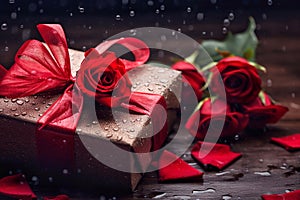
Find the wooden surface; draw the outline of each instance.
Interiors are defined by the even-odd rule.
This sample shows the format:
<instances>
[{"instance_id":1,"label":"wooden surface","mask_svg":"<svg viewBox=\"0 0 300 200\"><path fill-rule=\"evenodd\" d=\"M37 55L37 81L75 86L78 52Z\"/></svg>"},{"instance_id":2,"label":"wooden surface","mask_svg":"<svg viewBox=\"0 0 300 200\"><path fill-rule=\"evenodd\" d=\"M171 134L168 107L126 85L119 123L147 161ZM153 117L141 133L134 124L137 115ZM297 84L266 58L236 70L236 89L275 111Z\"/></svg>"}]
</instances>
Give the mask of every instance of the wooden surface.
<instances>
[{"instance_id":1,"label":"wooden surface","mask_svg":"<svg viewBox=\"0 0 300 200\"><path fill-rule=\"evenodd\" d=\"M183 199L230 199L260 199L261 194L272 193L283 193L290 190L300 189L300 152L290 152L270 142L270 136L282 136L294 133L300 132L300 70L299 66L300 60L300 44L299 40L300 28L300 23L298 11L262 10L249 11L244 10L236 12L235 19L230 27L234 32L243 30L246 26L248 16L253 15L259 24L257 32L260 42L257 53L257 61L268 68L268 73L263 75L264 87L276 100L289 107L290 110L280 122L267 128L266 131L249 131L240 139L231 143L232 150L242 153L243 157L224 170L225 174L221 175L216 172L205 172L203 182L171 183L166 184L158 183L156 172L147 173L135 191L131 194L118 194L118 185L112 195L96 191L92 193L69 189L57 189L35 186L34 189L38 195L50 195L62 193L67 193L73 200L86 199L150 199L154 198ZM188 18L183 15L169 14L171 19L179 19L167 24L166 19L156 18L154 14L138 15L133 19L126 19L122 22L117 22L110 17L96 16L60 17L59 22L63 24L69 39L70 47L80 49L84 46L88 48L94 46L107 37L124 30L136 27L147 26L154 26L157 21L163 26L176 29L181 28L183 32L197 40L212 38L223 39L222 30L223 19L229 11L205 13L206 20L199 22L195 20L187 21L186 25L182 25L182 19ZM8 67L12 63L13 55L22 42L22 31L12 34L8 31L0 31L0 55L1 63ZM24 22L25 30L31 30L31 37L36 37L37 35L33 28L37 23L46 22L53 22L56 16L29 17L11 22L17 26ZM189 150L181 157L197 169L203 170L190 156ZM179 138L173 151L176 152L183 147ZM269 172L264 174L268 176L257 175L257 172ZM188 30L188 25L193 25L193 30ZM208 33L213 32L213 36L203 33L204 30ZM5 46L9 47L8 51L3 50ZM182 48L189 49L182 44ZM7 16L2 16L3 20Z\"/></svg>"}]
</instances>

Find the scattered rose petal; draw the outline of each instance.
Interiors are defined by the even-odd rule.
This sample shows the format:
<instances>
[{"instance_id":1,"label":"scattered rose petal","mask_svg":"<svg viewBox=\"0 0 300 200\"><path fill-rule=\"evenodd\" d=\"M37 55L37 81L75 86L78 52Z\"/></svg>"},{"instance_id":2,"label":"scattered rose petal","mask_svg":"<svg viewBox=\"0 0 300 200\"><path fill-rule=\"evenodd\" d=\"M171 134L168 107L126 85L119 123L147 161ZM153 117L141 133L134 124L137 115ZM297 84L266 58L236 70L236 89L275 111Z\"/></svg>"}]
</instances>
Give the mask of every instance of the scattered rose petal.
<instances>
[{"instance_id":1,"label":"scattered rose petal","mask_svg":"<svg viewBox=\"0 0 300 200\"><path fill-rule=\"evenodd\" d=\"M70 198L66 195L57 195L59 196L51 197L44 197L43 200L69 200Z\"/></svg>"},{"instance_id":2,"label":"scattered rose petal","mask_svg":"<svg viewBox=\"0 0 300 200\"><path fill-rule=\"evenodd\" d=\"M230 151L230 147L228 145L222 144L217 144L200 141L196 143L192 149L191 154L194 159L198 161L206 167L212 166L217 168L217 169L221 170L240 157L241 157L241 154Z\"/></svg>"},{"instance_id":3,"label":"scattered rose petal","mask_svg":"<svg viewBox=\"0 0 300 200\"><path fill-rule=\"evenodd\" d=\"M167 181L192 180L201 180L204 173L200 171L190 166L190 165L174 154L170 152L166 151L164 151L161 156L159 160L159 181ZM171 160L176 160L171 163L171 164L167 165Z\"/></svg>"},{"instance_id":4,"label":"scattered rose petal","mask_svg":"<svg viewBox=\"0 0 300 200\"><path fill-rule=\"evenodd\" d=\"M298 134L295 134L283 137L275 138L277 137L273 137L272 136L271 141L276 143L284 147L288 150L299 150L300 148L300 133L296 133Z\"/></svg>"},{"instance_id":5,"label":"scattered rose petal","mask_svg":"<svg viewBox=\"0 0 300 200\"><path fill-rule=\"evenodd\" d=\"M266 195L262 195L262 199L265 200L299 200L300 198L300 190L296 190L294 191L282 194L276 194Z\"/></svg>"},{"instance_id":6,"label":"scattered rose petal","mask_svg":"<svg viewBox=\"0 0 300 200\"><path fill-rule=\"evenodd\" d=\"M1 179L0 182L0 193L6 196L24 200L29 200L36 199L36 196L31 189L28 184L23 175L19 174L16 175L8 176Z\"/></svg>"}]
</instances>

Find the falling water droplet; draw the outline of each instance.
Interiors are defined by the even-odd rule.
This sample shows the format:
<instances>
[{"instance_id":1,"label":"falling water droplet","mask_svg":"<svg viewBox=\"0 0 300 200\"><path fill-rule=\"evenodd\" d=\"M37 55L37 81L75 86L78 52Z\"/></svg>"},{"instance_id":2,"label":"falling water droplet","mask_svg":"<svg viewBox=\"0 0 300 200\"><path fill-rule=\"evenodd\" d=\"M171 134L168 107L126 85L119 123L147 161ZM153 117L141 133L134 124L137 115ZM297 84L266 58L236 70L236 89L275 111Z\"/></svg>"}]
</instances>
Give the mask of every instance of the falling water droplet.
<instances>
[{"instance_id":1,"label":"falling water droplet","mask_svg":"<svg viewBox=\"0 0 300 200\"><path fill-rule=\"evenodd\" d=\"M93 126L94 125L98 124L98 121L92 121Z\"/></svg>"},{"instance_id":2,"label":"falling water droplet","mask_svg":"<svg viewBox=\"0 0 300 200\"><path fill-rule=\"evenodd\" d=\"M16 12L12 12L11 15L11 19L13 19L13 20L17 18L17 13Z\"/></svg>"},{"instance_id":3,"label":"falling water droplet","mask_svg":"<svg viewBox=\"0 0 300 200\"><path fill-rule=\"evenodd\" d=\"M129 15L130 17L134 17L135 15L135 11L131 10L129 13Z\"/></svg>"},{"instance_id":4,"label":"falling water droplet","mask_svg":"<svg viewBox=\"0 0 300 200\"><path fill-rule=\"evenodd\" d=\"M121 20L121 16L120 15L116 15L115 18L117 21Z\"/></svg>"},{"instance_id":5,"label":"falling water droplet","mask_svg":"<svg viewBox=\"0 0 300 200\"><path fill-rule=\"evenodd\" d=\"M80 6L78 6L78 9L80 13L84 13L85 10L84 7Z\"/></svg>"},{"instance_id":6,"label":"falling water droplet","mask_svg":"<svg viewBox=\"0 0 300 200\"><path fill-rule=\"evenodd\" d=\"M161 5L160 8L160 10L164 11L165 9L165 5Z\"/></svg>"},{"instance_id":7,"label":"falling water droplet","mask_svg":"<svg viewBox=\"0 0 300 200\"><path fill-rule=\"evenodd\" d=\"M7 23L3 23L1 26L1 30L4 31L5 31L9 28L8 27Z\"/></svg>"},{"instance_id":8,"label":"falling water droplet","mask_svg":"<svg viewBox=\"0 0 300 200\"><path fill-rule=\"evenodd\" d=\"M39 107L35 107L34 109L35 111L39 111L41 109Z\"/></svg>"},{"instance_id":9,"label":"falling water droplet","mask_svg":"<svg viewBox=\"0 0 300 200\"><path fill-rule=\"evenodd\" d=\"M202 13L198 13L196 17L198 21L202 21L204 18L204 14Z\"/></svg>"},{"instance_id":10,"label":"falling water droplet","mask_svg":"<svg viewBox=\"0 0 300 200\"><path fill-rule=\"evenodd\" d=\"M14 4L15 2L15 0L9 0L9 4Z\"/></svg>"},{"instance_id":11,"label":"falling water droplet","mask_svg":"<svg viewBox=\"0 0 300 200\"><path fill-rule=\"evenodd\" d=\"M227 34L227 28L225 27L222 28L222 33L225 34Z\"/></svg>"},{"instance_id":12,"label":"falling water droplet","mask_svg":"<svg viewBox=\"0 0 300 200\"><path fill-rule=\"evenodd\" d=\"M227 27L231 24L230 23L229 19L224 19L223 24L226 28Z\"/></svg>"},{"instance_id":13,"label":"falling water droplet","mask_svg":"<svg viewBox=\"0 0 300 200\"><path fill-rule=\"evenodd\" d=\"M189 14L192 10L191 7L187 7L187 11Z\"/></svg>"},{"instance_id":14,"label":"falling water droplet","mask_svg":"<svg viewBox=\"0 0 300 200\"><path fill-rule=\"evenodd\" d=\"M268 0L267 3L270 7L273 3L272 0Z\"/></svg>"},{"instance_id":15,"label":"falling water droplet","mask_svg":"<svg viewBox=\"0 0 300 200\"><path fill-rule=\"evenodd\" d=\"M267 87L271 87L272 85L272 80L271 79L267 79Z\"/></svg>"},{"instance_id":16,"label":"falling water droplet","mask_svg":"<svg viewBox=\"0 0 300 200\"><path fill-rule=\"evenodd\" d=\"M49 177L48 180L51 184L53 182L53 178L51 177Z\"/></svg>"},{"instance_id":17,"label":"falling water droplet","mask_svg":"<svg viewBox=\"0 0 300 200\"><path fill-rule=\"evenodd\" d=\"M228 18L230 21L234 20L234 13L229 13Z\"/></svg>"},{"instance_id":18,"label":"falling water droplet","mask_svg":"<svg viewBox=\"0 0 300 200\"><path fill-rule=\"evenodd\" d=\"M68 170L67 169L63 169L62 173L63 171L63 174L68 174Z\"/></svg>"}]
</instances>

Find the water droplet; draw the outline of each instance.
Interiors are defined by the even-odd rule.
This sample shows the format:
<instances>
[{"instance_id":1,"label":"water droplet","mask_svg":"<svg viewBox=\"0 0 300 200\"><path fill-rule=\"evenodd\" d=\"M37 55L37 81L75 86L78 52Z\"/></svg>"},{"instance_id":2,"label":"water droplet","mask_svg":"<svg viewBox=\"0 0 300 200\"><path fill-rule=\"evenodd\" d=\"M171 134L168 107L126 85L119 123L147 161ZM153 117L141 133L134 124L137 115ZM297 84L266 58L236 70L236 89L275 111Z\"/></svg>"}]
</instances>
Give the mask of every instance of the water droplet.
<instances>
[{"instance_id":1,"label":"water droplet","mask_svg":"<svg viewBox=\"0 0 300 200\"><path fill-rule=\"evenodd\" d=\"M153 91L153 89L154 88L150 87L146 89L148 89L148 91Z\"/></svg>"},{"instance_id":2,"label":"water droplet","mask_svg":"<svg viewBox=\"0 0 300 200\"><path fill-rule=\"evenodd\" d=\"M120 15L116 15L115 18L117 21L121 20L121 16Z\"/></svg>"},{"instance_id":3,"label":"water droplet","mask_svg":"<svg viewBox=\"0 0 300 200\"><path fill-rule=\"evenodd\" d=\"M267 18L267 16L264 12L262 15L263 20L266 20Z\"/></svg>"},{"instance_id":4,"label":"water droplet","mask_svg":"<svg viewBox=\"0 0 300 200\"><path fill-rule=\"evenodd\" d=\"M51 177L49 177L48 180L51 184L53 182L53 178Z\"/></svg>"},{"instance_id":5,"label":"water droplet","mask_svg":"<svg viewBox=\"0 0 300 200\"><path fill-rule=\"evenodd\" d=\"M262 163L265 161L263 159L259 159L259 162Z\"/></svg>"},{"instance_id":6,"label":"water droplet","mask_svg":"<svg viewBox=\"0 0 300 200\"><path fill-rule=\"evenodd\" d=\"M44 115L40 113L38 116L41 117Z\"/></svg>"},{"instance_id":7,"label":"water droplet","mask_svg":"<svg viewBox=\"0 0 300 200\"><path fill-rule=\"evenodd\" d=\"M268 0L267 3L270 7L273 3L272 0Z\"/></svg>"},{"instance_id":8,"label":"water droplet","mask_svg":"<svg viewBox=\"0 0 300 200\"><path fill-rule=\"evenodd\" d=\"M9 0L9 4L14 4L15 2L15 0Z\"/></svg>"},{"instance_id":9,"label":"water droplet","mask_svg":"<svg viewBox=\"0 0 300 200\"><path fill-rule=\"evenodd\" d=\"M160 79L160 82L163 83L167 83L169 81L166 79Z\"/></svg>"},{"instance_id":10,"label":"water droplet","mask_svg":"<svg viewBox=\"0 0 300 200\"><path fill-rule=\"evenodd\" d=\"M12 100L11 98L11 102L15 103L18 99L13 98Z\"/></svg>"},{"instance_id":11,"label":"water droplet","mask_svg":"<svg viewBox=\"0 0 300 200\"><path fill-rule=\"evenodd\" d=\"M10 101L8 99L4 99L5 104L6 103Z\"/></svg>"},{"instance_id":12,"label":"water droplet","mask_svg":"<svg viewBox=\"0 0 300 200\"><path fill-rule=\"evenodd\" d=\"M267 171L265 172L254 172L255 175L267 176L271 176L271 173Z\"/></svg>"},{"instance_id":13,"label":"water droplet","mask_svg":"<svg viewBox=\"0 0 300 200\"><path fill-rule=\"evenodd\" d=\"M217 0L210 0L212 4L216 4Z\"/></svg>"},{"instance_id":14,"label":"water droplet","mask_svg":"<svg viewBox=\"0 0 300 200\"><path fill-rule=\"evenodd\" d=\"M107 127L105 127L104 130L108 131L110 129Z\"/></svg>"},{"instance_id":15,"label":"water droplet","mask_svg":"<svg viewBox=\"0 0 300 200\"><path fill-rule=\"evenodd\" d=\"M130 17L134 17L135 15L135 11L131 10L129 13L129 15Z\"/></svg>"},{"instance_id":16,"label":"water droplet","mask_svg":"<svg viewBox=\"0 0 300 200\"><path fill-rule=\"evenodd\" d=\"M114 131L118 131L120 129L118 127L114 127L113 129Z\"/></svg>"},{"instance_id":17,"label":"water droplet","mask_svg":"<svg viewBox=\"0 0 300 200\"><path fill-rule=\"evenodd\" d=\"M153 196L152 198L155 199L159 199L165 196L167 193L162 193L158 192L158 194Z\"/></svg>"},{"instance_id":18,"label":"water droplet","mask_svg":"<svg viewBox=\"0 0 300 200\"><path fill-rule=\"evenodd\" d=\"M1 30L4 31L5 31L9 28L8 27L7 23L3 23L1 26Z\"/></svg>"},{"instance_id":19,"label":"water droplet","mask_svg":"<svg viewBox=\"0 0 300 200\"><path fill-rule=\"evenodd\" d=\"M3 112L5 110L1 108L0 107L0 112Z\"/></svg>"},{"instance_id":20,"label":"water droplet","mask_svg":"<svg viewBox=\"0 0 300 200\"><path fill-rule=\"evenodd\" d=\"M224 19L223 25L226 27L227 27L231 24L230 23L229 19Z\"/></svg>"},{"instance_id":21,"label":"water droplet","mask_svg":"<svg viewBox=\"0 0 300 200\"><path fill-rule=\"evenodd\" d=\"M39 107L35 107L34 109L35 111L39 111L41 109Z\"/></svg>"},{"instance_id":22,"label":"water droplet","mask_svg":"<svg viewBox=\"0 0 300 200\"><path fill-rule=\"evenodd\" d=\"M7 46L5 46L4 49L5 52L8 52L9 51L9 47Z\"/></svg>"},{"instance_id":23,"label":"water droplet","mask_svg":"<svg viewBox=\"0 0 300 200\"><path fill-rule=\"evenodd\" d=\"M63 169L62 173L63 171L63 174L68 174L68 170L67 169Z\"/></svg>"},{"instance_id":24,"label":"water droplet","mask_svg":"<svg viewBox=\"0 0 300 200\"><path fill-rule=\"evenodd\" d=\"M136 130L132 128L131 127L130 132L134 132Z\"/></svg>"},{"instance_id":25,"label":"water droplet","mask_svg":"<svg viewBox=\"0 0 300 200\"><path fill-rule=\"evenodd\" d=\"M232 199L232 196L227 194L228 195L223 195L222 198L222 200L228 200Z\"/></svg>"},{"instance_id":26,"label":"water droplet","mask_svg":"<svg viewBox=\"0 0 300 200\"><path fill-rule=\"evenodd\" d=\"M160 10L164 11L165 9L165 5L161 5L160 8Z\"/></svg>"},{"instance_id":27,"label":"water droplet","mask_svg":"<svg viewBox=\"0 0 300 200\"><path fill-rule=\"evenodd\" d=\"M211 193L215 193L215 189L211 188L208 188L204 190L194 190L193 189L192 194L196 194Z\"/></svg>"},{"instance_id":28,"label":"water droplet","mask_svg":"<svg viewBox=\"0 0 300 200\"><path fill-rule=\"evenodd\" d=\"M37 103L35 102L30 103L33 105L37 105Z\"/></svg>"},{"instance_id":29,"label":"water droplet","mask_svg":"<svg viewBox=\"0 0 300 200\"><path fill-rule=\"evenodd\" d=\"M239 135L235 135L234 139L237 141L237 139L238 141L240 136Z\"/></svg>"},{"instance_id":30,"label":"water droplet","mask_svg":"<svg viewBox=\"0 0 300 200\"><path fill-rule=\"evenodd\" d=\"M92 121L93 126L94 125L98 124L98 121Z\"/></svg>"},{"instance_id":31,"label":"water droplet","mask_svg":"<svg viewBox=\"0 0 300 200\"><path fill-rule=\"evenodd\" d=\"M145 83L144 85L145 87L149 87L149 83Z\"/></svg>"},{"instance_id":32,"label":"water droplet","mask_svg":"<svg viewBox=\"0 0 300 200\"><path fill-rule=\"evenodd\" d=\"M19 113L14 113L14 117L15 115L16 117L20 115Z\"/></svg>"},{"instance_id":33,"label":"water droplet","mask_svg":"<svg viewBox=\"0 0 300 200\"><path fill-rule=\"evenodd\" d=\"M118 135L117 137L117 141L120 141L124 138L122 136Z\"/></svg>"},{"instance_id":34,"label":"water droplet","mask_svg":"<svg viewBox=\"0 0 300 200\"><path fill-rule=\"evenodd\" d=\"M114 135L111 133L107 133L106 136L106 138L110 138Z\"/></svg>"},{"instance_id":35,"label":"water droplet","mask_svg":"<svg viewBox=\"0 0 300 200\"><path fill-rule=\"evenodd\" d=\"M225 34L227 34L227 30L228 31L226 27L223 27L222 29L222 33Z\"/></svg>"},{"instance_id":36,"label":"water droplet","mask_svg":"<svg viewBox=\"0 0 300 200\"><path fill-rule=\"evenodd\" d=\"M198 21L202 21L204 18L204 13L198 13L196 17Z\"/></svg>"},{"instance_id":37,"label":"water droplet","mask_svg":"<svg viewBox=\"0 0 300 200\"><path fill-rule=\"evenodd\" d=\"M18 100L15 102L19 105L23 105L24 103L24 101L22 100Z\"/></svg>"},{"instance_id":38,"label":"water droplet","mask_svg":"<svg viewBox=\"0 0 300 200\"><path fill-rule=\"evenodd\" d=\"M78 6L78 9L80 13L84 13L85 10L84 7L80 6Z\"/></svg>"},{"instance_id":39,"label":"water droplet","mask_svg":"<svg viewBox=\"0 0 300 200\"><path fill-rule=\"evenodd\" d=\"M37 73L37 71L36 70L32 70L31 73L32 75L36 75Z\"/></svg>"},{"instance_id":40,"label":"water droplet","mask_svg":"<svg viewBox=\"0 0 300 200\"><path fill-rule=\"evenodd\" d=\"M192 10L191 7L187 7L187 11L189 14Z\"/></svg>"},{"instance_id":41,"label":"water droplet","mask_svg":"<svg viewBox=\"0 0 300 200\"><path fill-rule=\"evenodd\" d=\"M61 141L64 143L68 143L67 142L65 139Z\"/></svg>"},{"instance_id":42,"label":"water droplet","mask_svg":"<svg viewBox=\"0 0 300 200\"><path fill-rule=\"evenodd\" d=\"M20 114L23 116L27 115L27 111L26 113L25 111Z\"/></svg>"},{"instance_id":43,"label":"water droplet","mask_svg":"<svg viewBox=\"0 0 300 200\"><path fill-rule=\"evenodd\" d=\"M294 190L288 189L286 189L285 192L286 193L292 192Z\"/></svg>"},{"instance_id":44,"label":"water droplet","mask_svg":"<svg viewBox=\"0 0 300 200\"><path fill-rule=\"evenodd\" d=\"M33 176L31 180L34 182L37 182L38 181L38 177L37 176Z\"/></svg>"},{"instance_id":45,"label":"water droplet","mask_svg":"<svg viewBox=\"0 0 300 200\"><path fill-rule=\"evenodd\" d=\"M11 15L11 19L16 19L17 17L17 13L16 12L12 12Z\"/></svg>"},{"instance_id":46,"label":"water droplet","mask_svg":"<svg viewBox=\"0 0 300 200\"><path fill-rule=\"evenodd\" d=\"M234 13L229 13L228 18L231 22L232 21L234 20Z\"/></svg>"},{"instance_id":47,"label":"water droplet","mask_svg":"<svg viewBox=\"0 0 300 200\"><path fill-rule=\"evenodd\" d=\"M155 3L151 0L149 0L147 3L148 6L153 6L154 4Z\"/></svg>"},{"instance_id":48,"label":"water droplet","mask_svg":"<svg viewBox=\"0 0 300 200\"><path fill-rule=\"evenodd\" d=\"M42 9L40 9L39 12L41 14L45 11Z\"/></svg>"},{"instance_id":49,"label":"water droplet","mask_svg":"<svg viewBox=\"0 0 300 200\"><path fill-rule=\"evenodd\" d=\"M11 108L11 111L16 111L17 109L18 108L15 107Z\"/></svg>"},{"instance_id":50,"label":"water droplet","mask_svg":"<svg viewBox=\"0 0 300 200\"><path fill-rule=\"evenodd\" d=\"M272 85L272 80L271 79L267 79L267 87L271 87Z\"/></svg>"}]
</instances>

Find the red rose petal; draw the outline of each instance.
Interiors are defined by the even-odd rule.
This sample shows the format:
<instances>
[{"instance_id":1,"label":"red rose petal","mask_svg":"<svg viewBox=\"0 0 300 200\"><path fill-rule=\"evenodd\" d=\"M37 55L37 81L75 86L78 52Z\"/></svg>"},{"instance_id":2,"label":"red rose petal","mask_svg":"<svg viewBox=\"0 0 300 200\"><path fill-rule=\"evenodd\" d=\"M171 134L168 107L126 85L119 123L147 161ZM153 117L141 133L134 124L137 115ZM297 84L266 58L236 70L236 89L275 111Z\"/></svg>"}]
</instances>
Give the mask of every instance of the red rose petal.
<instances>
[{"instance_id":1,"label":"red rose petal","mask_svg":"<svg viewBox=\"0 0 300 200\"><path fill-rule=\"evenodd\" d=\"M294 191L282 194L277 194L267 195L263 195L261 196L263 200L299 200L300 198L300 190L296 190Z\"/></svg>"},{"instance_id":2,"label":"red rose petal","mask_svg":"<svg viewBox=\"0 0 300 200\"><path fill-rule=\"evenodd\" d=\"M296 133L298 134L295 134L283 137L275 138L277 137L273 137L272 136L271 141L276 143L284 147L288 150L299 150L300 148L300 133Z\"/></svg>"},{"instance_id":3,"label":"red rose petal","mask_svg":"<svg viewBox=\"0 0 300 200\"><path fill-rule=\"evenodd\" d=\"M220 170L221 170L240 157L242 157L240 153L231 152L229 146L224 144L217 144L200 141L196 143L192 149L191 154L194 159L198 161L206 167L209 166L213 166Z\"/></svg>"},{"instance_id":4,"label":"red rose petal","mask_svg":"<svg viewBox=\"0 0 300 200\"><path fill-rule=\"evenodd\" d=\"M159 181L169 181L176 180L174 181L183 180L201 180L204 173L200 171L190 166L190 165L174 154L170 152L166 151L164 151L161 156L159 160ZM168 165L172 160L176 160L170 164Z\"/></svg>"},{"instance_id":5,"label":"red rose petal","mask_svg":"<svg viewBox=\"0 0 300 200\"><path fill-rule=\"evenodd\" d=\"M36 199L36 196L32 191L28 184L23 175L19 174L16 175L8 176L1 179L0 182L0 193L6 196L24 200L29 200Z\"/></svg>"},{"instance_id":6,"label":"red rose petal","mask_svg":"<svg viewBox=\"0 0 300 200\"><path fill-rule=\"evenodd\" d=\"M70 200L70 198L66 195L59 195L55 197L44 197L43 200Z\"/></svg>"}]
</instances>

